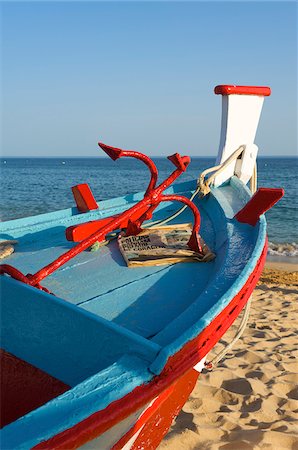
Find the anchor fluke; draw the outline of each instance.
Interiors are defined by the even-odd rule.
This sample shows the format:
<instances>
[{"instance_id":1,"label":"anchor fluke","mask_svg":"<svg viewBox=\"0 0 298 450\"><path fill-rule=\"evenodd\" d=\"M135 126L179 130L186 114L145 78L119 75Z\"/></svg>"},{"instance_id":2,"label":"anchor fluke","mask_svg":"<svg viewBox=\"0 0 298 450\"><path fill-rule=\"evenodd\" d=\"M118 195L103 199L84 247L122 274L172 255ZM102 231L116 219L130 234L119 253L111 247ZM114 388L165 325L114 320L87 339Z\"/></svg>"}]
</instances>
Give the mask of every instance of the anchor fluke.
<instances>
[{"instance_id":1,"label":"anchor fluke","mask_svg":"<svg viewBox=\"0 0 298 450\"><path fill-rule=\"evenodd\" d=\"M167 157L178 169L184 172L189 164L191 160L189 156L182 156L178 153L176 153L172 155Z\"/></svg>"},{"instance_id":2,"label":"anchor fluke","mask_svg":"<svg viewBox=\"0 0 298 450\"><path fill-rule=\"evenodd\" d=\"M122 156L124 156L123 154L123 150L118 148L109 146L103 143L99 142L98 144L105 153L114 161L118 159Z\"/></svg>"}]
</instances>

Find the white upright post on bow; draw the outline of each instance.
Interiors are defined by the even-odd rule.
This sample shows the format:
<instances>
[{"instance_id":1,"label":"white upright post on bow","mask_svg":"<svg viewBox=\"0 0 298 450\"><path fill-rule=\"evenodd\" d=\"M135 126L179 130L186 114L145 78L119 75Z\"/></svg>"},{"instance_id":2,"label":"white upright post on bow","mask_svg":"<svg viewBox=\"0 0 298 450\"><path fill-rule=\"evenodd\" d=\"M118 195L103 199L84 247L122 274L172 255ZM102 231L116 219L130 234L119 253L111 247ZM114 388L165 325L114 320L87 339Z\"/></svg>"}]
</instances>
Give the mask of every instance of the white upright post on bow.
<instances>
[{"instance_id":1,"label":"white upright post on bow","mask_svg":"<svg viewBox=\"0 0 298 450\"><path fill-rule=\"evenodd\" d=\"M244 144L245 149L238 159L232 162L220 173L215 178L214 183L215 187L220 185L236 174L246 185L252 176L257 156L258 148L254 143L255 137L265 95L269 96L271 92L269 87L242 86L220 85L215 87L214 93L222 95L222 114L221 131L219 149L216 165L224 163L234 151Z\"/></svg>"}]
</instances>

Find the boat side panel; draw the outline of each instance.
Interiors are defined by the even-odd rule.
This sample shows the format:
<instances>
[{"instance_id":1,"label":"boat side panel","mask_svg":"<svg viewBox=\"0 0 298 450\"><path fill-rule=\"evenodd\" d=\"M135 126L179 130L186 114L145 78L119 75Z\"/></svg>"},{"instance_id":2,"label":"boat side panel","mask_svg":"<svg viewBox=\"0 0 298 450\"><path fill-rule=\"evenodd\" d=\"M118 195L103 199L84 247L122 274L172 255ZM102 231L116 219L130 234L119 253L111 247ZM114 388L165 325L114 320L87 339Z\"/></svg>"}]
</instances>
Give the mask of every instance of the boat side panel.
<instances>
[{"instance_id":1,"label":"boat side panel","mask_svg":"<svg viewBox=\"0 0 298 450\"><path fill-rule=\"evenodd\" d=\"M67 384L73 386L113 363L125 353L136 354L151 362L158 352L160 347L116 325L77 308L62 300L16 281L5 277L2 281L1 312L2 318L2 347L9 352L57 378Z\"/></svg>"},{"instance_id":2,"label":"boat side panel","mask_svg":"<svg viewBox=\"0 0 298 450\"><path fill-rule=\"evenodd\" d=\"M141 408L137 411L122 421L118 423L113 427L100 436L93 440L88 442L79 448L82 450L96 450L94 449L103 450L111 450L116 443L119 436L124 435L130 428L134 426L134 425L146 407L146 406Z\"/></svg>"}]
</instances>

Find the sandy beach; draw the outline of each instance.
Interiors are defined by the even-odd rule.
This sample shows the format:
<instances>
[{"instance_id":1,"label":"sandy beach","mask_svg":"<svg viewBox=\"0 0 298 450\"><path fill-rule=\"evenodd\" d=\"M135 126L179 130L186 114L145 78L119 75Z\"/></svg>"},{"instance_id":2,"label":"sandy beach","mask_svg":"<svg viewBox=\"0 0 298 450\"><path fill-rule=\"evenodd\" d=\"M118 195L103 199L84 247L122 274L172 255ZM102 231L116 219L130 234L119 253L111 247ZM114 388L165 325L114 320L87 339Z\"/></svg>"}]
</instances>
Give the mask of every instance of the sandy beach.
<instances>
[{"instance_id":1,"label":"sandy beach","mask_svg":"<svg viewBox=\"0 0 298 450\"><path fill-rule=\"evenodd\" d=\"M211 372L201 374L195 389L168 434L160 445L159 450L209 450L292 449L298 449L298 365L297 361L298 351L297 331L298 327L298 265L279 263L268 263L254 292L249 321L244 334L224 360ZM239 323L239 319L215 350L214 354L221 350L223 344L231 340Z\"/></svg>"}]
</instances>

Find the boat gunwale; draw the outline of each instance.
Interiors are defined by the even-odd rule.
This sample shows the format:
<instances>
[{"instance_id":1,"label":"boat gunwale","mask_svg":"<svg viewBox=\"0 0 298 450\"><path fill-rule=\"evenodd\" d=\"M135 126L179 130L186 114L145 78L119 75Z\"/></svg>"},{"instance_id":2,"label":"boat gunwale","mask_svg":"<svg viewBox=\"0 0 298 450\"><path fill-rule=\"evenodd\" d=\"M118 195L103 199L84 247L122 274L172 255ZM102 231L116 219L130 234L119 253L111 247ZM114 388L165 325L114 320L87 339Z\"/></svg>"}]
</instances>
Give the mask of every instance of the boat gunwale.
<instances>
[{"instance_id":1,"label":"boat gunwale","mask_svg":"<svg viewBox=\"0 0 298 450\"><path fill-rule=\"evenodd\" d=\"M135 193L125 195L99 201L97 201L98 209L83 213L79 211L77 207L72 207L64 209L18 218L0 222L0 234L8 233L9 231L22 230L32 226L45 226L45 228L51 228L50 224L55 224L57 221L66 223L74 219L79 221L75 223L82 223L107 217L116 213L117 213L119 208L129 205L131 206L139 201L143 198L145 191L140 191ZM196 187L196 179L172 184L165 191L165 193L188 192L193 191ZM164 204L161 204L157 210L164 208Z\"/></svg>"}]
</instances>

